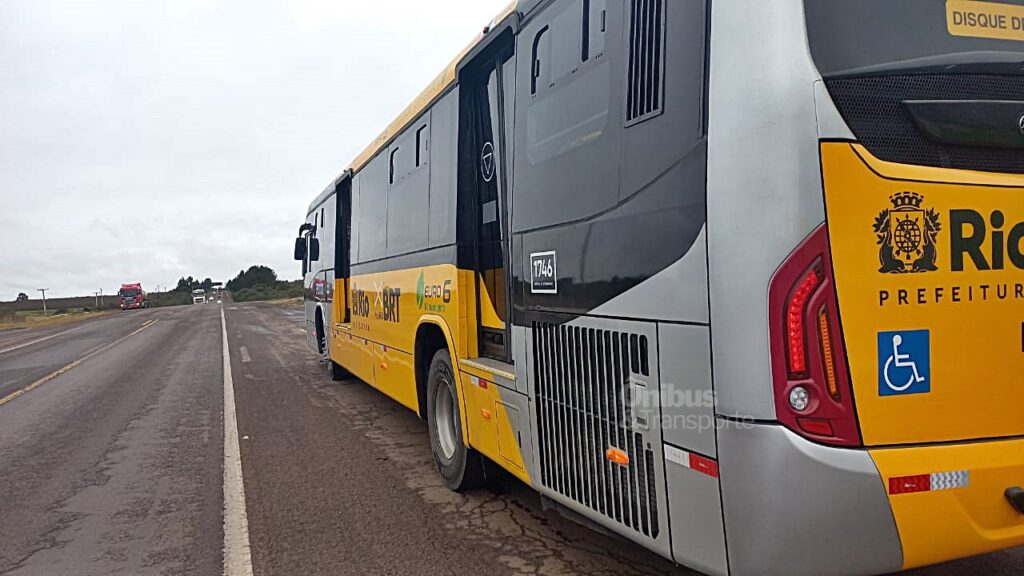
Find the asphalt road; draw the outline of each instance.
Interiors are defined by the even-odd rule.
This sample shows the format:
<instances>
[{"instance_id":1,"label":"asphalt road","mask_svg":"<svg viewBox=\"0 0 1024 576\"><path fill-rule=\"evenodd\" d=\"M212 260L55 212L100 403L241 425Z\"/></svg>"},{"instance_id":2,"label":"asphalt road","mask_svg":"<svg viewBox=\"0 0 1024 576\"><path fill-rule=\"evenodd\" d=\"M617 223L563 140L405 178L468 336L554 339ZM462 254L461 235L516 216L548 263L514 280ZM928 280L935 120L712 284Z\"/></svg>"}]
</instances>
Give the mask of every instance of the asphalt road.
<instances>
[{"instance_id":1,"label":"asphalt road","mask_svg":"<svg viewBox=\"0 0 1024 576\"><path fill-rule=\"evenodd\" d=\"M0 575L221 574L224 569L224 379L220 306L214 304L124 313L67 327L0 333ZM425 426L416 416L360 382L332 382L304 342L301 309L267 304L224 304L252 566L255 575L486 574L691 574L629 543L585 529L543 509L538 495L512 478L500 479L491 488L461 495L446 491L434 473ZM1024 572L1024 551L1020 549L914 572L914 576L966 574L1018 574Z\"/></svg>"},{"instance_id":2,"label":"asphalt road","mask_svg":"<svg viewBox=\"0 0 1024 576\"><path fill-rule=\"evenodd\" d=\"M221 568L222 425L221 342L219 315L199 308L126 312L75 326L6 338L0 348L0 418L0 573L7 575L217 574ZM13 393L34 386L30 391L5 402Z\"/></svg>"}]
</instances>

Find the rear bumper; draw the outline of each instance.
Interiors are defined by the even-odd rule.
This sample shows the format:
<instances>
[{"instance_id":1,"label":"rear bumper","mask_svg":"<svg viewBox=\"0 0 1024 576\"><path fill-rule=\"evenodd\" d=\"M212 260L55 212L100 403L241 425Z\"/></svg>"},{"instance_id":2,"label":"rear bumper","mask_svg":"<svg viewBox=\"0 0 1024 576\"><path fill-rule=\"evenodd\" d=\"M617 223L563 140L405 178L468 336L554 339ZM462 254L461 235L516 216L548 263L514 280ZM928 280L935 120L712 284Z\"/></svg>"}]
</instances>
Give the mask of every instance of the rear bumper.
<instances>
[{"instance_id":1,"label":"rear bumper","mask_svg":"<svg viewBox=\"0 0 1024 576\"><path fill-rule=\"evenodd\" d=\"M809 442L779 425L755 425L742 428L728 427L719 430L719 452L726 535L731 573L736 575L757 574L881 574L1017 546L1024 545L1024 516L1015 510L1004 495L1007 487L1024 486L1024 440L992 441L953 445L866 450L827 447ZM967 484L947 489L904 494L890 494L889 479L896 477L967 471Z\"/></svg>"},{"instance_id":2,"label":"rear bumper","mask_svg":"<svg viewBox=\"0 0 1024 576\"><path fill-rule=\"evenodd\" d=\"M853 575L890 573L903 568L903 554L898 530L880 474L867 451L826 447L806 441L781 425L723 426L718 432L720 473L730 573L734 575Z\"/></svg>"},{"instance_id":3,"label":"rear bumper","mask_svg":"<svg viewBox=\"0 0 1024 576\"><path fill-rule=\"evenodd\" d=\"M1024 486L1024 439L1013 439L936 446L871 450L871 455L887 487L891 478L929 474L942 475L932 482L932 490L914 493L888 495L902 541L905 568L909 568L1024 545L1024 515L1016 510L1005 495L1008 488ZM962 481L952 483L939 481L954 474Z\"/></svg>"}]
</instances>

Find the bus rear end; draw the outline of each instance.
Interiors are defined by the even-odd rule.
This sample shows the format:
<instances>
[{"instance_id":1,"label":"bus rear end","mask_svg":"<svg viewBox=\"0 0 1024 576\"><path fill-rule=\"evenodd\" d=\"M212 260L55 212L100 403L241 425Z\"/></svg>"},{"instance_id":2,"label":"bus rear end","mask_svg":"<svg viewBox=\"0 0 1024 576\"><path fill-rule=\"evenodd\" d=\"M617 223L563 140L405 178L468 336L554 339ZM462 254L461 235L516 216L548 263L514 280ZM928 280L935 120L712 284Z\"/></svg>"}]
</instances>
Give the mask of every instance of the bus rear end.
<instances>
[{"instance_id":1,"label":"bus rear end","mask_svg":"<svg viewBox=\"0 0 1024 576\"><path fill-rule=\"evenodd\" d=\"M854 2L774 1L771 7L739 9L713 4L710 95L709 242L716 385L722 417L757 422L719 432L723 500L731 572L871 575L1024 545L1024 419L1019 402L1024 388L1024 1L861 0ZM726 46L730 30L760 28L760 45ZM770 383L756 371L770 364ZM757 284L767 286L766 294L749 294Z\"/></svg>"}]
</instances>

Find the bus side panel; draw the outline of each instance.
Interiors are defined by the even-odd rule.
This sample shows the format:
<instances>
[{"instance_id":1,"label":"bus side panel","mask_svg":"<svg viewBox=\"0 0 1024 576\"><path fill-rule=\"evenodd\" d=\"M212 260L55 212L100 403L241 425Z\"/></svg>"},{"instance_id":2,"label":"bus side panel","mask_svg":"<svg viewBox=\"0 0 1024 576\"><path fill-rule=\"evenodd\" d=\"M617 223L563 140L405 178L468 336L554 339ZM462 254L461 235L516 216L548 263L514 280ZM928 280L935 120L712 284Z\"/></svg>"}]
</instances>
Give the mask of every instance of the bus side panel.
<instances>
[{"instance_id":1,"label":"bus side panel","mask_svg":"<svg viewBox=\"0 0 1024 576\"><path fill-rule=\"evenodd\" d=\"M374 361L372 345L360 337L353 336L352 332L345 330L339 330L331 343L331 359L340 365L361 380L372 385L374 381Z\"/></svg>"},{"instance_id":2,"label":"bus side panel","mask_svg":"<svg viewBox=\"0 0 1024 576\"><path fill-rule=\"evenodd\" d=\"M715 381L719 414L768 420L775 418L769 339L768 286L778 266L824 219L813 84L819 77L808 52L802 0L774 0L770 2L713 2L710 48L708 179L707 191L709 274ZM744 41L751 30L771 43Z\"/></svg>"},{"instance_id":3,"label":"bus side panel","mask_svg":"<svg viewBox=\"0 0 1024 576\"><path fill-rule=\"evenodd\" d=\"M475 370L471 372L464 371L460 373L465 407L465 418L471 446L521 480L530 485L531 479L527 471L525 455L529 453L529 445L524 442L524 432L528 428L527 419L529 415L527 397L496 383L499 378L485 374L478 376Z\"/></svg>"},{"instance_id":4,"label":"bus side panel","mask_svg":"<svg viewBox=\"0 0 1024 576\"><path fill-rule=\"evenodd\" d=\"M337 195L332 193L325 197L320 204L312 207L306 222L314 226L307 236L311 239L315 238L319 244L319 258L315 260L308 260L308 242L307 246L307 272L304 278L304 300L307 342L314 351L320 352L316 322L316 316L318 312L323 315L323 330L322 335L325 340L324 354L329 352L331 309L334 287L335 243L335 228L337 213Z\"/></svg>"},{"instance_id":5,"label":"bus side panel","mask_svg":"<svg viewBox=\"0 0 1024 576\"><path fill-rule=\"evenodd\" d=\"M660 426L659 348L656 323L585 317L570 317L548 313L535 315L526 336L531 395L533 453L536 463L531 474L536 488L554 501L603 526L666 557L671 557L662 437Z\"/></svg>"},{"instance_id":6,"label":"bus side panel","mask_svg":"<svg viewBox=\"0 0 1024 576\"><path fill-rule=\"evenodd\" d=\"M372 344L375 375L373 385L380 390L414 412L419 410L413 359L413 355L388 346L383 344Z\"/></svg>"},{"instance_id":7,"label":"bus side panel","mask_svg":"<svg viewBox=\"0 0 1024 576\"><path fill-rule=\"evenodd\" d=\"M712 469L692 465L691 456L716 460L718 456L710 358L710 336L708 327L671 324L659 324L659 349L665 352L660 359L661 428L665 445L665 461L673 556L677 561L710 574L726 574L728 570L718 474Z\"/></svg>"},{"instance_id":8,"label":"bus side panel","mask_svg":"<svg viewBox=\"0 0 1024 576\"><path fill-rule=\"evenodd\" d=\"M685 491L674 502L667 489L665 461L659 364L660 355L703 355L695 367L702 391L709 391L708 311L705 238L707 148L703 130L703 101L706 7L704 2L577 2L563 0L545 4L521 29L518 45L519 58L537 60L539 67L518 67L512 223L514 291L513 336L524 335L525 354L516 353L517 380L525 380L532 403L529 424L534 445L530 473L536 487L553 501L664 556L673 557L670 512L676 502L683 521L694 527L717 513L685 507L718 491L715 476L702 475L695 487L682 480L676 485ZM660 321L704 324L705 341L689 351L676 348L691 344L672 337L664 353L659 338ZM599 10L589 20L608 24L592 31L589 40L601 42L585 59L579 59L581 6ZM680 557L676 560L723 572L721 515L718 511L718 559ZM698 439L676 429L682 442L714 454L713 431ZM701 412L714 420L711 402ZM643 37L652 41L645 51Z\"/></svg>"}]
</instances>

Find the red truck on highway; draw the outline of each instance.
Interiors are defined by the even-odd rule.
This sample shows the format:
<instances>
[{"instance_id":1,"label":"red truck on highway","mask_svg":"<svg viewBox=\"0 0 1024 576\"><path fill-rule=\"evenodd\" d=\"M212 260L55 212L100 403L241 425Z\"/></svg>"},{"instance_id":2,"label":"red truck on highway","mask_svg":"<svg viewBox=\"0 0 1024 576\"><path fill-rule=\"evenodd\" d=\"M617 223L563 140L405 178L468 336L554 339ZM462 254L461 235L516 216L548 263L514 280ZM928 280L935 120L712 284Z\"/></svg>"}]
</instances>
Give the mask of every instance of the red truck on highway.
<instances>
[{"instance_id":1,"label":"red truck on highway","mask_svg":"<svg viewBox=\"0 0 1024 576\"><path fill-rule=\"evenodd\" d=\"M148 301L146 293L142 288L141 283L134 283L132 284L122 284L119 292L120 308L123 310L145 308L149 307Z\"/></svg>"}]
</instances>

